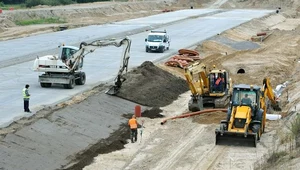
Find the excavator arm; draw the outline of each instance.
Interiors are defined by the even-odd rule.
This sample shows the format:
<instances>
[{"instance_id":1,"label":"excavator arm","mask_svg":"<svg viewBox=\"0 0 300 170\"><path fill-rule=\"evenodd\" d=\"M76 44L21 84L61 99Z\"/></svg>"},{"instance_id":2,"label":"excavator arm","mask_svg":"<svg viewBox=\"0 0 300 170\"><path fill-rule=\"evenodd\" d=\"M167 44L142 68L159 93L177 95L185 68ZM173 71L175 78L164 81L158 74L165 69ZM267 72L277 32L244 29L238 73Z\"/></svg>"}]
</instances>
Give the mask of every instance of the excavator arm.
<instances>
[{"instance_id":1,"label":"excavator arm","mask_svg":"<svg viewBox=\"0 0 300 170\"><path fill-rule=\"evenodd\" d=\"M114 39L96 40L90 43L83 42L81 43L78 51L74 54L72 56L70 59L69 63L72 63L71 67L68 68L72 71L76 69L80 62L84 57L86 54L94 52L97 48L99 48L107 46L115 46L117 47L124 46L122 55L121 56L121 61L117 76L115 79L115 86L113 87L114 91L115 92L109 92L108 90L107 94L109 94L113 95L117 93L120 88L122 84L126 79L122 76L124 71L126 71L127 73L130 54L131 41L132 40L127 37L126 38L120 39Z\"/></svg>"},{"instance_id":2,"label":"excavator arm","mask_svg":"<svg viewBox=\"0 0 300 170\"><path fill-rule=\"evenodd\" d=\"M208 91L209 83L207 76L206 66L204 64L197 62L184 69L186 70L184 74L187 82L187 83L192 94L189 103L189 110L192 111L198 111L203 110L203 94L207 92Z\"/></svg>"},{"instance_id":3,"label":"excavator arm","mask_svg":"<svg viewBox=\"0 0 300 170\"><path fill-rule=\"evenodd\" d=\"M271 84L269 78L264 78L263 83L263 89L262 89L264 96L267 96L271 102L271 105L274 110L278 111L282 110L281 109L277 101L276 100Z\"/></svg>"},{"instance_id":4,"label":"excavator arm","mask_svg":"<svg viewBox=\"0 0 300 170\"><path fill-rule=\"evenodd\" d=\"M200 95L201 95L205 92L205 88L209 87L209 83L207 78L207 74L206 67L204 64L200 63L195 63L189 66L190 67L185 68L185 72L184 74L187 82L189 86L191 92L193 96Z\"/></svg>"}]
</instances>

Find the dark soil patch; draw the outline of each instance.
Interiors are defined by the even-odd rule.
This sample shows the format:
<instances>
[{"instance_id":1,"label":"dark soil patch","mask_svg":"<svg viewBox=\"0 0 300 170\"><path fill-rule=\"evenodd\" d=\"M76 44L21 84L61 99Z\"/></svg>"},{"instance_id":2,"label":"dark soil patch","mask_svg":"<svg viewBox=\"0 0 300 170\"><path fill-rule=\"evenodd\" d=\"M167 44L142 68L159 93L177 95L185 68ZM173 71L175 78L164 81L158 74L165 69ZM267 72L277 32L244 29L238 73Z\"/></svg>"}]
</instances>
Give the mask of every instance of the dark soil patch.
<instances>
[{"instance_id":1,"label":"dark soil patch","mask_svg":"<svg viewBox=\"0 0 300 170\"><path fill-rule=\"evenodd\" d=\"M141 114L142 117L146 117L151 118L151 119L164 117L164 115L159 114L163 111L161 109L157 108L153 108L149 110L146 110L143 112Z\"/></svg>"},{"instance_id":2,"label":"dark soil patch","mask_svg":"<svg viewBox=\"0 0 300 170\"><path fill-rule=\"evenodd\" d=\"M148 109L144 111L141 113L141 117L144 117L151 118L151 119L164 117L164 115L159 114L163 111L159 108L155 107L154 108ZM132 119L131 118L133 114L129 113L131 114L123 114L123 117L128 119Z\"/></svg>"},{"instance_id":3,"label":"dark soil patch","mask_svg":"<svg viewBox=\"0 0 300 170\"><path fill-rule=\"evenodd\" d=\"M102 139L94 145L86 150L83 151L74 156L74 158L69 162L73 162L67 167L62 167L62 169L67 170L81 170L86 166L92 163L95 157L101 154L109 153L118 150L123 149L125 144L127 144L127 139L131 138L130 137L130 131L127 125L128 124L122 124L119 129L112 133L109 138L103 139Z\"/></svg>"},{"instance_id":4,"label":"dark soil patch","mask_svg":"<svg viewBox=\"0 0 300 170\"><path fill-rule=\"evenodd\" d=\"M226 120L226 113L222 112L213 112L209 113L206 113L195 116L194 115L193 122L196 122L200 124L219 124L221 120Z\"/></svg>"},{"instance_id":5,"label":"dark soil patch","mask_svg":"<svg viewBox=\"0 0 300 170\"><path fill-rule=\"evenodd\" d=\"M170 104L177 99L179 95L189 90L188 86L185 80L170 73L156 66L150 61L145 61L142 65L131 71L125 74L126 80L123 84L119 94L117 96L134 102L145 106L156 107L162 107Z\"/></svg>"}]
</instances>

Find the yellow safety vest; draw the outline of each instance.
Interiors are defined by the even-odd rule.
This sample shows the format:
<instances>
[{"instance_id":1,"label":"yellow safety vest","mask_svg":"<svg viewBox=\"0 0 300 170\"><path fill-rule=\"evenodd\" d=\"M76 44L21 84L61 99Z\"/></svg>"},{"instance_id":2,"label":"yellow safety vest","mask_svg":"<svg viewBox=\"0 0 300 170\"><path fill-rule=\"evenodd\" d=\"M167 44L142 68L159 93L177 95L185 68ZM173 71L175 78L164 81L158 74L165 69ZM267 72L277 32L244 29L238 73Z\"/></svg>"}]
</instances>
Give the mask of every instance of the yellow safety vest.
<instances>
[{"instance_id":1,"label":"yellow safety vest","mask_svg":"<svg viewBox=\"0 0 300 170\"><path fill-rule=\"evenodd\" d=\"M23 90L23 98L28 98L29 99L31 97L26 95L26 90L29 90L25 88Z\"/></svg>"}]
</instances>

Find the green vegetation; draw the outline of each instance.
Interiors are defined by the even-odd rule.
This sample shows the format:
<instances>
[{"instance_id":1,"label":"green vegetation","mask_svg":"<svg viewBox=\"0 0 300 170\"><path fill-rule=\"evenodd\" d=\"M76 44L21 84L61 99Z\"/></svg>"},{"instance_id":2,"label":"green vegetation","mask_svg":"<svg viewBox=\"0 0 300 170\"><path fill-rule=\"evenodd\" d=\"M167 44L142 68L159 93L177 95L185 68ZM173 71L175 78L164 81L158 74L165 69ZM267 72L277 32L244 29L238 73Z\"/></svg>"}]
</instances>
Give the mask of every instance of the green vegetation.
<instances>
[{"instance_id":1,"label":"green vegetation","mask_svg":"<svg viewBox=\"0 0 300 170\"><path fill-rule=\"evenodd\" d=\"M267 162L270 163L275 163L276 162L281 158L288 154L288 153L284 151L279 151L281 152L273 152L273 154L270 154L272 155L268 158Z\"/></svg>"},{"instance_id":2,"label":"green vegetation","mask_svg":"<svg viewBox=\"0 0 300 170\"><path fill-rule=\"evenodd\" d=\"M27 8L25 7L29 8L40 5L56 6L59 5L65 5L77 3L85 3L98 2L111 1L109 0L2 0L0 3L0 8L4 10L9 10L9 8L13 7L14 9ZM126 0L121 0L124 1L128 1ZM120 0L116 0L118 1Z\"/></svg>"},{"instance_id":3,"label":"green vegetation","mask_svg":"<svg viewBox=\"0 0 300 170\"><path fill-rule=\"evenodd\" d=\"M295 138L296 142L296 147L300 147L300 114L297 113L294 120L292 121L290 129Z\"/></svg>"},{"instance_id":4,"label":"green vegetation","mask_svg":"<svg viewBox=\"0 0 300 170\"><path fill-rule=\"evenodd\" d=\"M296 147L300 147L300 114L298 113L296 113L296 117L294 119L291 124L290 130L292 131L292 135L293 134L296 141Z\"/></svg>"},{"instance_id":5,"label":"green vegetation","mask_svg":"<svg viewBox=\"0 0 300 170\"><path fill-rule=\"evenodd\" d=\"M2 2L0 2L0 8L3 10L10 10L11 8L16 9L22 9L26 8L26 5L24 3L20 4L15 4L7 5Z\"/></svg>"},{"instance_id":6,"label":"green vegetation","mask_svg":"<svg viewBox=\"0 0 300 170\"><path fill-rule=\"evenodd\" d=\"M61 23L66 23L66 21L59 18L47 18L43 19L38 19L28 20L16 21L15 23L18 25L23 26L27 25L40 24L46 24Z\"/></svg>"}]
</instances>

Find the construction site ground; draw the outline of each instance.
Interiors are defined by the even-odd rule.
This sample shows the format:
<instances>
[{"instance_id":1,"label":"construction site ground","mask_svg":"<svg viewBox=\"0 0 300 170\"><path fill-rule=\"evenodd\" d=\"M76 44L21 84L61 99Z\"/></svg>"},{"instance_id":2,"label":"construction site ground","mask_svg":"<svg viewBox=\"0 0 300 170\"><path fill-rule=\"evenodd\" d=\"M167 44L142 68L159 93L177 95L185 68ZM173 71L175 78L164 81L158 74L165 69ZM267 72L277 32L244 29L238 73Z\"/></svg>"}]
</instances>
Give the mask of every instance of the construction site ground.
<instances>
[{"instance_id":1,"label":"construction site ground","mask_svg":"<svg viewBox=\"0 0 300 170\"><path fill-rule=\"evenodd\" d=\"M279 5L283 7L279 13L250 21L235 28L226 31L202 43L194 49L200 53L203 62L209 67L215 66L228 70L234 83L253 84L261 85L264 77L269 77L274 89L277 85L289 81L288 85L280 96L282 111L273 113L282 115L282 119L275 121L268 121L263 135L256 148L236 146L215 146L215 137L214 130L219 127L219 122L226 117L225 113L219 112L205 114L188 118L171 120L167 121L164 125L159 124L166 118L186 113L190 93L183 77L183 69L165 66L163 62L157 63L146 62L126 75L127 79L117 98L103 94L106 86L100 85L92 90L75 97L71 100L41 110L32 117L22 119L5 128L1 129L1 145L16 153L7 153L6 157L0 157L0 165L9 169L44 169L83 169L87 170L110 169L165 169L217 169L290 169L295 170L300 169L300 156L295 147L295 140L291 137L290 124L298 113L299 103L299 76L300 19L297 11L300 1L272 1L262 2L258 0L238 1L212 1L206 0L198 4L183 0L172 9L178 9L181 2L181 7L188 8L192 4L196 7L247 8L263 8L274 9ZM134 107L141 103L143 112L141 117L137 119L139 123L144 122L144 128L139 129L138 141L130 144L127 121L134 112ZM261 32L266 32L270 35L261 42L252 42L251 38ZM5 39L16 38L29 35L33 33L26 27L27 32L15 32L9 36ZM135 13L143 10L139 8L129 16L114 15L116 21L140 16ZM166 6L165 4L155 9L173 8L171 3ZM1 34L14 29L7 26ZM47 138L48 142L42 144L40 138ZM105 124L96 123L101 119L107 120ZM155 14L162 11L151 11L147 15ZM240 74L236 73L242 69L246 73ZM40 125L44 125L44 129L36 129ZM96 143L90 143L96 139L101 139ZM7 155L19 155L11 158ZM73 149L77 147L85 150ZM106 131L111 133L102 133Z\"/></svg>"}]
</instances>

